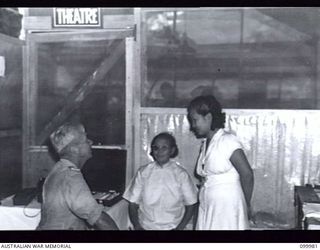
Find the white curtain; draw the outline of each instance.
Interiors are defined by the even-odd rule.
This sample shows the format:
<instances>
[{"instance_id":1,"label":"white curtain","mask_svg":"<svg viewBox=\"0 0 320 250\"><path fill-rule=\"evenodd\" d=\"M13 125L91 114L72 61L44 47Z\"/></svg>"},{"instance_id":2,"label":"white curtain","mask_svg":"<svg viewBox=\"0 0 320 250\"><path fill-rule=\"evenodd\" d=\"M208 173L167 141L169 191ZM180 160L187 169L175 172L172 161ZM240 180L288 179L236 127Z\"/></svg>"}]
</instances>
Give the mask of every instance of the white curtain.
<instances>
[{"instance_id":1,"label":"white curtain","mask_svg":"<svg viewBox=\"0 0 320 250\"><path fill-rule=\"evenodd\" d=\"M320 111L292 110L225 110L227 115L226 124L226 129L231 131L237 135L243 144L247 157L254 171L255 181L252 203L252 209L260 226L289 229L294 227L294 186L307 184L318 185L320 181L319 159L320 153ZM170 113L170 109L159 109L159 112L145 112L141 114L141 122L140 161L141 165L150 161L150 142L155 135L163 131L168 131L173 133L177 141L180 153L176 159L193 175L196 161L198 155L200 143L189 130L189 125L184 108L179 112Z\"/></svg>"}]
</instances>

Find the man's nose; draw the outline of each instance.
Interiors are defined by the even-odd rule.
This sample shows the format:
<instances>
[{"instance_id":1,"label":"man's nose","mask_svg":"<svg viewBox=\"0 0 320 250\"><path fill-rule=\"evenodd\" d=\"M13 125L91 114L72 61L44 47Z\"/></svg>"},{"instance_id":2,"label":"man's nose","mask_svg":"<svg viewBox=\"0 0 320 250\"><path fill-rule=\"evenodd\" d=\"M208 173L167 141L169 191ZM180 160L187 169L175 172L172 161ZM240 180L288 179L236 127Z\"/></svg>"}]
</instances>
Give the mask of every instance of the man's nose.
<instances>
[{"instance_id":1,"label":"man's nose","mask_svg":"<svg viewBox=\"0 0 320 250\"><path fill-rule=\"evenodd\" d=\"M89 142L90 146L93 144L93 141L89 139L88 140L88 144Z\"/></svg>"}]
</instances>

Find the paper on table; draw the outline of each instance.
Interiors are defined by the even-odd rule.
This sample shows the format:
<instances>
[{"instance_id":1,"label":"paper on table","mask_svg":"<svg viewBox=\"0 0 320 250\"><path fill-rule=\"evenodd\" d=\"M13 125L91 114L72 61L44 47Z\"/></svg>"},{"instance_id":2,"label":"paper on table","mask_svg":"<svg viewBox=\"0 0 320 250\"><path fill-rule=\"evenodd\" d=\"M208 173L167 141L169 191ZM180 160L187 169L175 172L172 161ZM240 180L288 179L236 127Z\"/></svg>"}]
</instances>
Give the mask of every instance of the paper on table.
<instances>
[{"instance_id":1,"label":"paper on table","mask_svg":"<svg viewBox=\"0 0 320 250\"><path fill-rule=\"evenodd\" d=\"M318 197L320 198L320 189L314 189L315 192Z\"/></svg>"},{"instance_id":2,"label":"paper on table","mask_svg":"<svg viewBox=\"0 0 320 250\"><path fill-rule=\"evenodd\" d=\"M4 56L0 56L0 77L6 76L5 75L5 57Z\"/></svg>"},{"instance_id":3,"label":"paper on table","mask_svg":"<svg viewBox=\"0 0 320 250\"><path fill-rule=\"evenodd\" d=\"M303 210L304 218L307 217L320 218L320 203L304 203L303 206Z\"/></svg>"}]
</instances>

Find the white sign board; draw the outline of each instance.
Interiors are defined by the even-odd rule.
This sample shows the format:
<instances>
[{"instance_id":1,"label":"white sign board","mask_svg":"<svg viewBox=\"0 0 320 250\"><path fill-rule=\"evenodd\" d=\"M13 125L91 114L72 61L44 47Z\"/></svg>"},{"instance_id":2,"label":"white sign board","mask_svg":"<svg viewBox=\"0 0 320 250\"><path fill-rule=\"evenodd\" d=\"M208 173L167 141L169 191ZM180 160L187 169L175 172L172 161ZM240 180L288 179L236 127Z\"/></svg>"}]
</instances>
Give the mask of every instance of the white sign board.
<instances>
[{"instance_id":1,"label":"white sign board","mask_svg":"<svg viewBox=\"0 0 320 250\"><path fill-rule=\"evenodd\" d=\"M54 27L100 27L101 25L100 8L54 8L53 11L54 11L53 15L54 19Z\"/></svg>"}]
</instances>

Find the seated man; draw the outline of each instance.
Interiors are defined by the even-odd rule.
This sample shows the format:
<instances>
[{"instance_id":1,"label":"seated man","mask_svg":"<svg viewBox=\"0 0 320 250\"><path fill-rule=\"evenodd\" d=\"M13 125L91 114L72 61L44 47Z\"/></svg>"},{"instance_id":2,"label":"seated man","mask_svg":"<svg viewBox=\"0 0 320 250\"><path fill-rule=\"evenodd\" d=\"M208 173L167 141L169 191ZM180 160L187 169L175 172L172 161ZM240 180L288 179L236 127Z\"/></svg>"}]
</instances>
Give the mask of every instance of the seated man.
<instances>
[{"instance_id":1,"label":"seated man","mask_svg":"<svg viewBox=\"0 0 320 250\"><path fill-rule=\"evenodd\" d=\"M96 229L103 230L118 230L117 226L111 217L103 211L103 206L98 204L93 197L85 180L80 170L88 159L92 156L91 147L92 141L87 138L83 125L79 124L68 123L58 128L50 137L52 145L59 155L60 159L51 170L44 183L43 188L43 201L41 213L41 220L36 230L85 230L89 228L88 225Z\"/></svg>"}]
</instances>

